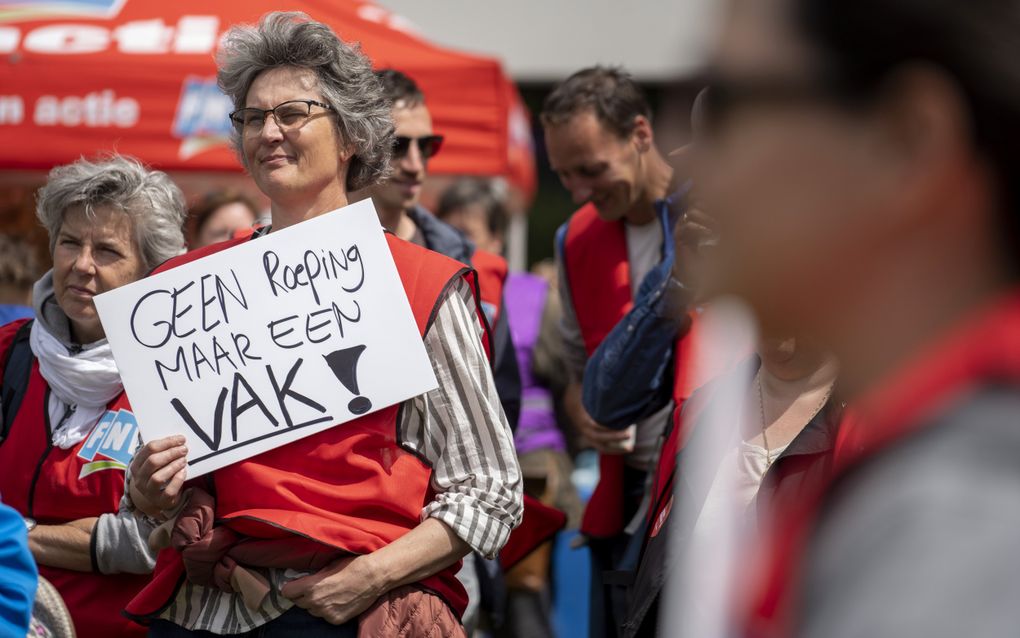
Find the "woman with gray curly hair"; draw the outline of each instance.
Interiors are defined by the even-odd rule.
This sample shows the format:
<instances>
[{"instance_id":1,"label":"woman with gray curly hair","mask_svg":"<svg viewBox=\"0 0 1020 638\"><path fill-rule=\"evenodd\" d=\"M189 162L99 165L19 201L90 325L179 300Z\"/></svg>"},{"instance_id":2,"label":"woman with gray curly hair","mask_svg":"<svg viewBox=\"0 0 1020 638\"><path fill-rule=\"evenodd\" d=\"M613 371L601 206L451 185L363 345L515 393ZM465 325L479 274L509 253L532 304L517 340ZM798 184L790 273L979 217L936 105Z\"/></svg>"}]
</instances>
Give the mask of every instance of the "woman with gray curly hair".
<instances>
[{"instance_id":1,"label":"woman with gray curly hair","mask_svg":"<svg viewBox=\"0 0 1020 638\"><path fill-rule=\"evenodd\" d=\"M188 455L183 435L152 441L141 448L132 461L131 499L147 514L169 520L175 536L184 540L161 552L152 583L126 608L129 615L150 624L153 637L221 634L288 636L466 635L458 620L466 605L466 594L456 577L460 559L471 549L494 558L522 517L522 484L509 427L499 402L483 343L484 324L464 265L388 234L386 238L439 385L425 394L213 472L184 491ZM240 159L271 203L271 225L246 238L220 243L170 261L169 268L345 206L350 190L369 186L385 175L394 140L389 104L367 58L320 23L298 13L270 13L256 26L234 26L226 36L218 59L220 88L234 100L235 141Z\"/></svg>"},{"instance_id":2,"label":"woman with gray curly hair","mask_svg":"<svg viewBox=\"0 0 1020 638\"><path fill-rule=\"evenodd\" d=\"M137 444L136 423L125 396L120 375L92 300L95 296L139 279L157 265L183 251L184 196L164 173L148 170L134 159L116 156L96 161L83 160L54 169L38 195L37 216L49 233L53 268L34 285L35 319L15 321L0 328L3 428L0 443L0 495L24 516L29 532L29 545L41 574L55 585L69 607L79 636L140 635L139 628L123 618L119 612L147 581L155 561L144 540L152 525L134 512L124 495L125 471Z\"/></svg>"},{"instance_id":3,"label":"woman with gray curly hair","mask_svg":"<svg viewBox=\"0 0 1020 638\"><path fill-rule=\"evenodd\" d=\"M393 143L393 124L378 81L373 77L369 60L356 48L341 42L327 25L302 18L292 13L270 13L257 28L234 28L219 53L218 85L233 101L234 145L241 162L272 202L273 224L278 229L307 217L310 211L325 212L346 204L348 193L375 183L387 174Z\"/></svg>"}]
</instances>

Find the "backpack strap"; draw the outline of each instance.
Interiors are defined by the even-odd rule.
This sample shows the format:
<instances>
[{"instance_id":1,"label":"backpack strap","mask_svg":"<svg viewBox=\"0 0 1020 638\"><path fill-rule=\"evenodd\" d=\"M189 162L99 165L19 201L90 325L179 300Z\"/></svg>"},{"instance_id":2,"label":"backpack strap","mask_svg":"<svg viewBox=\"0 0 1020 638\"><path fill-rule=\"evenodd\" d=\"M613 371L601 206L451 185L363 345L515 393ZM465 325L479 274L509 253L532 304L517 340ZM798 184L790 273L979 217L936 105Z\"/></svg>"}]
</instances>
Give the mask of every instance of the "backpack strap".
<instances>
[{"instance_id":1,"label":"backpack strap","mask_svg":"<svg viewBox=\"0 0 1020 638\"><path fill-rule=\"evenodd\" d=\"M19 327L11 343L4 356L2 384L0 388L0 410L3 416L2 427L0 431L0 444L5 440L12 426L28 387L34 358L30 345L29 338L33 320L29 320Z\"/></svg>"}]
</instances>

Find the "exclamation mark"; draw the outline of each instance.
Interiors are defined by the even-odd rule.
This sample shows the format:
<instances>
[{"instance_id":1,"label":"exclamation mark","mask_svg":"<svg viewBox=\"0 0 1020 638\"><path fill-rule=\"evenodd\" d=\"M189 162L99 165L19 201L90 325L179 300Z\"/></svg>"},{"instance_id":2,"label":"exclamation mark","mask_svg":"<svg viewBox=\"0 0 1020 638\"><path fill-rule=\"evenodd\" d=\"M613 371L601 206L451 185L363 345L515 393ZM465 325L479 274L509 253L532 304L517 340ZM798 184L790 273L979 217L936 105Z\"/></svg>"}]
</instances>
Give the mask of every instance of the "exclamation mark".
<instances>
[{"instance_id":1,"label":"exclamation mark","mask_svg":"<svg viewBox=\"0 0 1020 638\"><path fill-rule=\"evenodd\" d=\"M356 396L348 403L348 408L352 414L361 415L369 411L372 406L371 401L366 397L360 395L359 386L357 378L357 365L361 356L366 349L365 344L342 349L323 355L328 365L341 384Z\"/></svg>"}]
</instances>

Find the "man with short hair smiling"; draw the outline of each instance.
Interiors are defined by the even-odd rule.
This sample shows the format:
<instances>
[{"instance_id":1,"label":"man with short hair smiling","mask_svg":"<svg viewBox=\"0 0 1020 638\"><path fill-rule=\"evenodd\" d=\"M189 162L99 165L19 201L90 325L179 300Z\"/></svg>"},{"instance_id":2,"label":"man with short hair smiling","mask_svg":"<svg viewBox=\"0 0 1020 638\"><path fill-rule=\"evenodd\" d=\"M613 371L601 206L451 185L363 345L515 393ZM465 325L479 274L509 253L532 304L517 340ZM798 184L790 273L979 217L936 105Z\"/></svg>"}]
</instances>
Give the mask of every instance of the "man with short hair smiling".
<instances>
[{"instance_id":1,"label":"man with short hair smiling","mask_svg":"<svg viewBox=\"0 0 1020 638\"><path fill-rule=\"evenodd\" d=\"M511 428L516 429L520 408L521 385L507 320L498 312L502 299L502 289L507 273L507 263L499 256L479 250L455 228L439 220L420 204L421 189L428 174L428 161L441 149L443 137L434 133L431 116L422 91L412 78L397 70L385 69L374 72L383 85L385 95L391 102L396 135L395 147L391 164L392 174L389 179L369 189L382 225L400 238L425 247L474 267L478 274L482 305L492 330L492 359L497 390Z\"/></svg>"},{"instance_id":2,"label":"man with short hair smiling","mask_svg":"<svg viewBox=\"0 0 1020 638\"><path fill-rule=\"evenodd\" d=\"M670 207L675 186L673 170L655 145L650 108L643 93L630 76L618 68L593 67L579 71L556 87L546 100L541 116L550 163L576 204L582 206L557 233L556 244L564 316L562 327L568 364L573 379L564 397L565 409L582 436L600 453L600 480L586 510L581 530L588 540L593 560L591 636L616 636L625 603L624 589L607 587L602 572L628 568L622 557L628 540L640 522L647 473L656 466L662 435L676 401L682 401L675 379L660 383L650 381L633 403L661 395L657 410L649 411L630 428L620 430L610 414L591 416L592 405L582 403L581 390L587 360L632 306L644 279L664 259L675 219ZM682 337L686 290L669 275L661 286L663 298L675 299L675 319L667 318L674 335ZM674 371L674 339L666 339L656 351L644 353L651 367Z\"/></svg>"},{"instance_id":3,"label":"man with short hair smiling","mask_svg":"<svg viewBox=\"0 0 1020 638\"><path fill-rule=\"evenodd\" d=\"M392 173L387 180L371 189L371 195L383 226L403 239L427 246L427 240L416 218L420 216L419 203L422 187L428 173L428 162L442 148L443 136L435 134L430 113L425 103L424 94L413 80L402 72L391 69L376 71L386 95L392 102L392 115L397 136L391 165Z\"/></svg>"}]
</instances>

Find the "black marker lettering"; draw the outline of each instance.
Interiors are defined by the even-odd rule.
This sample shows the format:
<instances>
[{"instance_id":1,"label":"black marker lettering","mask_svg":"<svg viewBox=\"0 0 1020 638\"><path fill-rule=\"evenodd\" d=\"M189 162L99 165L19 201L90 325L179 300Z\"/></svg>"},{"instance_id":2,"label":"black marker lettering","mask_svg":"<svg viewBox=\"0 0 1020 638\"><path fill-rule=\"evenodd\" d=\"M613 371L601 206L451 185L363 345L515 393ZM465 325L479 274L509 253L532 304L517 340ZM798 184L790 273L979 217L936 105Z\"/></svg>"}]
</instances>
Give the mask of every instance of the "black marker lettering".
<instances>
[{"instance_id":1,"label":"black marker lettering","mask_svg":"<svg viewBox=\"0 0 1020 638\"><path fill-rule=\"evenodd\" d=\"M361 258L357 245L352 245L347 251L345 256L347 257L348 263L353 262L357 264L359 269L359 280L354 286L349 288L345 286L343 288L344 291L350 293L357 292L363 286L365 279L364 263Z\"/></svg>"},{"instance_id":2,"label":"black marker lettering","mask_svg":"<svg viewBox=\"0 0 1020 638\"><path fill-rule=\"evenodd\" d=\"M217 337L213 335L213 350L215 363L215 367L218 374L222 367L220 361L224 358L237 371L238 367L230 357L230 353L226 349L221 346Z\"/></svg>"},{"instance_id":3,"label":"black marker lettering","mask_svg":"<svg viewBox=\"0 0 1020 638\"><path fill-rule=\"evenodd\" d=\"M235 349L241 361L242 365L247 365L245 359L252 360L261 360L260 356L255 355L248 353L251 346L250 338L247 335L243 334L232 333L231 335Z\"/></svg>"},{"instance_id":4,"label":"black marker lettering","mask_svg":"<svg viewBox=\"0 0 1020 638\"><path fill-rule=\"evenodd\" d=\"M301 346L303 342L299 341L293 344L285 344L280 342L279 339L295 331L292 327L279 334L276 333L276 325L299 318L295 315L270 322L267 326L269 330L271 338L277 346L287 349L295 348Z\"/></svg>"},{"instance_id":5,"label":"black marker lettering","mask_svg":"<svg viewBox=\"0 0 1020 638\"><path fill-rule=\"evenodd\" d=\"M206 296L206 280L212 278L212 275L207 274L200 277L200 293L202 324L202 329L207 332L211 330L222 322L218 319L212 324L207 324L207 307L218 301L216 296Z\"/></svg>"},{"instance_id":6,"label":"black marker lettering","mask_svg":"<svg viewBox=\"0 0 1020 638\"><path fill-rule=\"evenodd\" d=\"M172 325L170 321L165 320L161 320L153 322L152 326L166 326L166 330L158 340L154 343L150 343L142 340L138 333L136 322L136 317L139 310L145 302L156 295L162 294L173 297L169 290L157 289L147 293L140 298L133 309L131 317L131 325L132 333L137 343L145 347L152 348L159 348L166 344L170 338L172 330Z\"/></svg>"},{"instance_id":7,"label":"black marker lettering","mask_svg":"<svg viewBox=\"0 0 1020 638\"><path fill-rule=\"evenodd\" d=\"M203 363L208 366L211 372L215 374L219 373L218 369L210 362L199 347L197 343L192 343L192 355L195 374L198 379L201 379L201 372L200 367Z\"/></svg>"},{"instance_id":8,"label":"black marker lettering","mask_svg":"<svg viewBox=\"0 0 1020 638\"><path fill-rule=\"evenodd\" d=\"M308 276L308 284L312 292L315 303L319 305L320 299L315 284L315 278L321 273L321 265L312 250L307 250L304 254L303 260L304 264L298 268L304 268ZM315 270L313 274L310 264L314 264Z\"/></svg>"},{"instance_id":9,"label":"black marker lettering","mask_svg":"<svg viewBox=\"0 0 1020 638\"><path fill-rule=\"evenodd\" d=\"M237 422L239 416L252 407L258 406L268 421L275 427L279 427L279 422L272 414L244 378L239 372L235 372L233 382L231 408L231 431L232 441L238 441ZM250 398L248 401L240 405L238 403L240 385L244 388Z\"/></svg>"},{"instance_id":10,"label":"black marker lettering","mask_svg":"<svg viewBox=\"0 0 1020 638\"><path fill-rule=\"evenodd\" d=\"M224 321L229 322L229 318L226 306L226 301L225 292L237 302L243 309L248 310L248 305L245 294L235 271L231 269L231 273L237 288L237 293L231 290L218 275L215 277L217 292Z\"/></svg>"},{"instance_id":11,"label":"black marker lettering","mask_svg":"<svg viewBox=\"0 0 1020 638\"><path fill-rule=\"evenodd\" d=\"M185 338L196 332L196 329L194 328L187 332L182 334L178 332L178 320L189 312L193 306L189 304L182 310L178 311L178 297L194 285L193 280L181 288L175 289L172 295L172 331L174 336L178 338Z\"/></svg>"},{"instance_id":12,"label":"black marker lettering","mask_svg":"<svg viewBox=\"0 0 1020 638\"><path fill-rule=\"evenodd\" d=\"M222 431L222 419L228 390L224 387L220 392L215 411L213 422L213 436L210 438L198 425L190 413L180 400L176 398L171 400L171 404L191 430L196 433L207 446L214 451L219 448Z\"/></svg>"},{"instance_id":13,"label":"black marker lettering","mask_svg":"<svg viewBox=\"0 0 1020 638\"><path fill-rule=\"evenodd\" d=\"M331 308L324 308L310 313L306 316L306 338L312 343L321 343L329 339L330 334L328 333L320 339L314 338L312 334L313 332L329 325L331 320L327 319L312 326L311 322L313 317L326 313L331 313Z\"/></svg>"},{"instance_id":14,"label":"black marker lettering","mask_svg":"<svg viewBox=\"0 0 1020 638\"><path fill-rule=\"evenodd\" d=\"M183 370L189 381L193 381L192 377L187 364L187 360L183 346L176 350L175 366L171 367L157 360L155 362L155 366L163 386L164 390L168 390L168 388L164 373L164 369L171 372L179 372Z\"/></svg>"},{"instance_id":15,"label":"black marker lettering","mask_svg":"<svg viewBox=\"0 0 1020 638\"><path fill-rule=\"evenodd\" d=\"M344 319L353 323L360 321L361 317L361 313L360 306L356 300L353 300L352 302L357 312L356 316L349 316L344 313L334 301L331 306L335 316L335 319L339 328L340 337L344 338Z\"/></svg>"},{"instance_id":16,"label":"black marker lettering","mask_svg":"<svg viewBox=\"0 0 1020 638\"><path fill-rule=\"evenodd\" d=\"M279 267L279 258L274 251L266 251L263 256L263 267L272 292L274 296L278 296L277 287L286 292L286 288L277 282L274 277Z\"/></svg>"},{"instance_id":17,"label":"black marker lettering","mask_svg":"<svg viewBox=\"0 0 1020 638\"><path fill-rule=\"evenodd\" d=\"M298 370L304 360L299 357L288 373L281 388L270 365L265 367L273 387L276 398L287 425L289 428L305 426L315 422L327 421L329 417L321 418L314 421L295 425L286 406L285 401L288 396L322 413L326 413L326 408L313 400L291 389Z\"/></svg>"}]
</instances>

